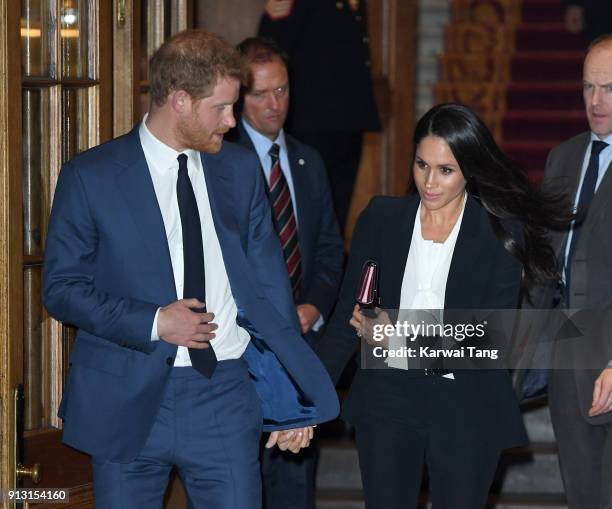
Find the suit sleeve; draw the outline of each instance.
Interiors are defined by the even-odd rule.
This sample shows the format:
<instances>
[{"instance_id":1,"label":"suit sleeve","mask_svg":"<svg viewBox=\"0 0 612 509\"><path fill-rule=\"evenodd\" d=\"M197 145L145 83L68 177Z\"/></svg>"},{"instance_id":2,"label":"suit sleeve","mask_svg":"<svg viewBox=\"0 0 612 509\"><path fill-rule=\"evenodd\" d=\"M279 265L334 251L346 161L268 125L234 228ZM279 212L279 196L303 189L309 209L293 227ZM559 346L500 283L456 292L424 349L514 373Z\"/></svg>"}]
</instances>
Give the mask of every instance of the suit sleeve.
<instances>
[{"instance_id":1,"label":"suit sleeve","mask_svg":"<svg viewBox=\"0 0 612 509\"><path fill-rule=\"evenodd\" d=\"M60 321L74 325L94 335L126 347L148 352L156 347L151 341L151 329L158 305L101 291L95 286L98 232L88 201L87 192L77 169L73 164L67 163L61 170L57 185L50 219L44 263L43 280L43 302L50 314Z\"/></svg>"},{"instance_id":2,"label":"suit sleeve","mask_svg":"<svg viewBox=\"0 0 612 509\"><path fill-rule=\"evenodd\" d=\"M290 55L300 38L301 33L307 13L307 3L312 0L293 0L289 12L286 16L280 16L276 18L272 18L265 10L259 23L258 36L269 38L273 40L286 52Z\"/></svg>"},{"instance_id":3,"label":"suit sleeve","mask_svg":"<svg viewBox=\"0 0 612 509\"><path fill-rule=\"evenodd\" d=\"M251 199L248 250L248 257L256 266L266 273L259 278L259 284L263 285L263 289L270 297L271 301L283 306L282 313L301 336L300 329L289 280L279 240L273 225L270 206L264 190L264 178L259 166L258 158L254 153L249 155L250 160L247 165L253 168L254 182L253 194Z\"/></svg>"},{"instance_id":4,"label":"suit sleeve","mask_svg":"<svg viewBox=\"0 0 612 509\"><path fill-rule=\"evenodd\" d=\"M317 167L320 171L318 177L321 213L321 221L315 250L314 273L315 280L311 286L307 295L303 296L302 300L315 306L326 320L327 320L337 298L342 276L342 269L344 254L343 243L335 215L327 175L324 164L319 154L317 152Z\"/></svg>"},{"instance_id":5,"label":"suit sleeve","mask_svg":"<svg viewBox=\"0 0 612 509\"><path fill-rule=\"evenodd\" d=\"M372 216L373 200L360 216L357 222L353 235L346 272L340 292L340 297L329 324L317 349L317 353L328 371L333 382L337 383L346 365L358 347L359 343L354 330L349 323L355 302L355 291L358 284L363 264L368 258L368 247L374 236L374 223Z\"/></svg>"}]
</instances>

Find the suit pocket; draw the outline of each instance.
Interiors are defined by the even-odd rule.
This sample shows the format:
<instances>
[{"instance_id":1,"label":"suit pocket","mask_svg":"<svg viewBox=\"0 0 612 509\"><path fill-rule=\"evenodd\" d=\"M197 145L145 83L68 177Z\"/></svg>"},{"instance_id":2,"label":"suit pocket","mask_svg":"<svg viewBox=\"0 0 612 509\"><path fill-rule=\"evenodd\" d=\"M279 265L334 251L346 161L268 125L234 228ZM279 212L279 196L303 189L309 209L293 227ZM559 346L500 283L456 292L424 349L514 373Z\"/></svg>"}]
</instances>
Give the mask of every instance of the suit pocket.
<instances>
[{"instance_id":1,"label":"suit pocket","mask_svg":"<svg viewBox=\"0 0 612 509\"><path fill-rule=\"evenodd\" d=\"M123 376L125 372L128 362L131 353L105 340L97 339L89 339L85 333L78 335L70 358L72 364L98 370L118 376Z\"/></svg>"}]
</instances>

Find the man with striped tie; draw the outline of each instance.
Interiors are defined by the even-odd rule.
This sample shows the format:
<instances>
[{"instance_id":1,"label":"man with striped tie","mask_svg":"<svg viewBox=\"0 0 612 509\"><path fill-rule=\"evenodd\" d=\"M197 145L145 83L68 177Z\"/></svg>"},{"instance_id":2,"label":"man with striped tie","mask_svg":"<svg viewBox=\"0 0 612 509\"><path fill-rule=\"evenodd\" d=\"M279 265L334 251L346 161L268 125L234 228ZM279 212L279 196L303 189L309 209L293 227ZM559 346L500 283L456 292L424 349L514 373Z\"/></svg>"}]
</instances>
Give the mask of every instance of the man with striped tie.
<instances>
[{"instance_id":1,"label":"man with striped tie","mask_svg":"<svg viewBox=\"0 0 612 509\"><path fill-rule=\"evenodd\" d=\"M233 134L238 142L257 153L267 185L274 224L281 243L294 296L297 312L305 339L314 347L317 339L317 330L331 311L336 299L341 279L343 259L343 245L335 216L325 167L318 152L285 133L283 129L289 106L289 85L286 61L282 52L273 42L258 38L248 38L237 47L246 61L249 70L248 85L242 90L242 118ZM312 450L299 453L297 457L265 451L262 463L266 509L314 509L314 484L315 454Z\"/></svg>"}]
</instances>

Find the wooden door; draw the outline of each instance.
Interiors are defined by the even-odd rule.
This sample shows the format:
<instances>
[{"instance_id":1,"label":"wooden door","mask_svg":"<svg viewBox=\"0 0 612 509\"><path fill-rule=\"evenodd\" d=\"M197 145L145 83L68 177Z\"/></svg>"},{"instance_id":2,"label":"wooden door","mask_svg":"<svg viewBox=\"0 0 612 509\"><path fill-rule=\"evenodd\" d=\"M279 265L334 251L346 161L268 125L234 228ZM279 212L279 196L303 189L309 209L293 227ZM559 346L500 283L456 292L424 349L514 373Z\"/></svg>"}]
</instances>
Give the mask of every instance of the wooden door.
<instances>
[{"instance_id":1,"label":"wooden door","mask_svg":"<svg viewBox=\"0 0 612 509\"><path fill-rule=\"evenodd\" d=\"M1 488L69 488L70 503L47 504L43 507L91 507L91 475L88 457L61 444L61 422L56 415L63 388L74 331L50 318L41 304L42 269L48 218L55 185L61 164L79 152L110 138L112 134L112 3L102 0L2 0L2 40L0 60L7 69L2 75L4 93L0 107L3 127L0 131L3 158L1 172L4 185L0 189L2 224L0 229L2 294L0 298L0 346L2 367ZM26 470L23 476L17 474L15 464L20 462ZM37 507L38 504L26 503L24 507ZM39 477L37 485L32 477Z\"/></svg>"},{"instance_id":2,"label":"wooden door","mask_svg":"<svg viewBox=\"0 0 612 509\"><path fill-rule=\"evenodd\" d=\"M141 116L140 99L142 86L146 92L146 73L141 73L141 64L166 37L188 26L191 21L191 0L0 0L0 80L2 87L0 98L0 494L14 488L69 488L70 503L44 504L50 508L93 507L89 457L61 444L61 421L57 416L75 330L50 318L41 304L42 268L48 217L58 174L63 163L79 152L129 130ZM37 508L37 504L20 504L0 499L0 506ZM18 474L17 463L22 465L23 474Z\"/></svg>"}]
</instances>

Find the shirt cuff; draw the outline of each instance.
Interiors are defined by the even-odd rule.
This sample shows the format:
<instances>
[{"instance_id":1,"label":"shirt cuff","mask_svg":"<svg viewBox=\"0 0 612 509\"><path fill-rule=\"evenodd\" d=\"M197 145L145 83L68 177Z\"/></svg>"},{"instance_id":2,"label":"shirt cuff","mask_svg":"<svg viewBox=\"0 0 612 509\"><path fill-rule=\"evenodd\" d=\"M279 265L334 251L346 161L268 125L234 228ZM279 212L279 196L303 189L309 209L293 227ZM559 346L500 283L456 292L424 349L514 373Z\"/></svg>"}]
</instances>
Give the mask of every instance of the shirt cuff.
<instances>
[{"instance_id":1,"label":"shirt cuff","mask_svg":"<svg viewBox=\"0 0 612 509\"><path fill-rule=\"evenodd\" d=\"M154 320L152 327L151 334L151 341L158 341L161 339L160 338L157 333L157 328L158 316L161 309L162 308L158 308L155 315Z\"/></svg>"},{"instance_id":2,"label":"shirt cuff","mask_svg":"<svg viewBox=\"0 0 612 509\"><path fill-rule=\"evenodd\" d=\"M607 365L606 367L608 368L612 368L612 360L610 360Z\"/></svg>"},{"instance_id":3,"label":"shirt cuff","mask_svg":"<svg viewBox=\"0 0 612 509\"><path fill-rule=\"evenodd\" d=\"M316 321L312 327L312 329L314 332L318 332L318 331L325 323L325 321L322 314L320 313L319 319Z\"/></svg>"}]
</instances>

